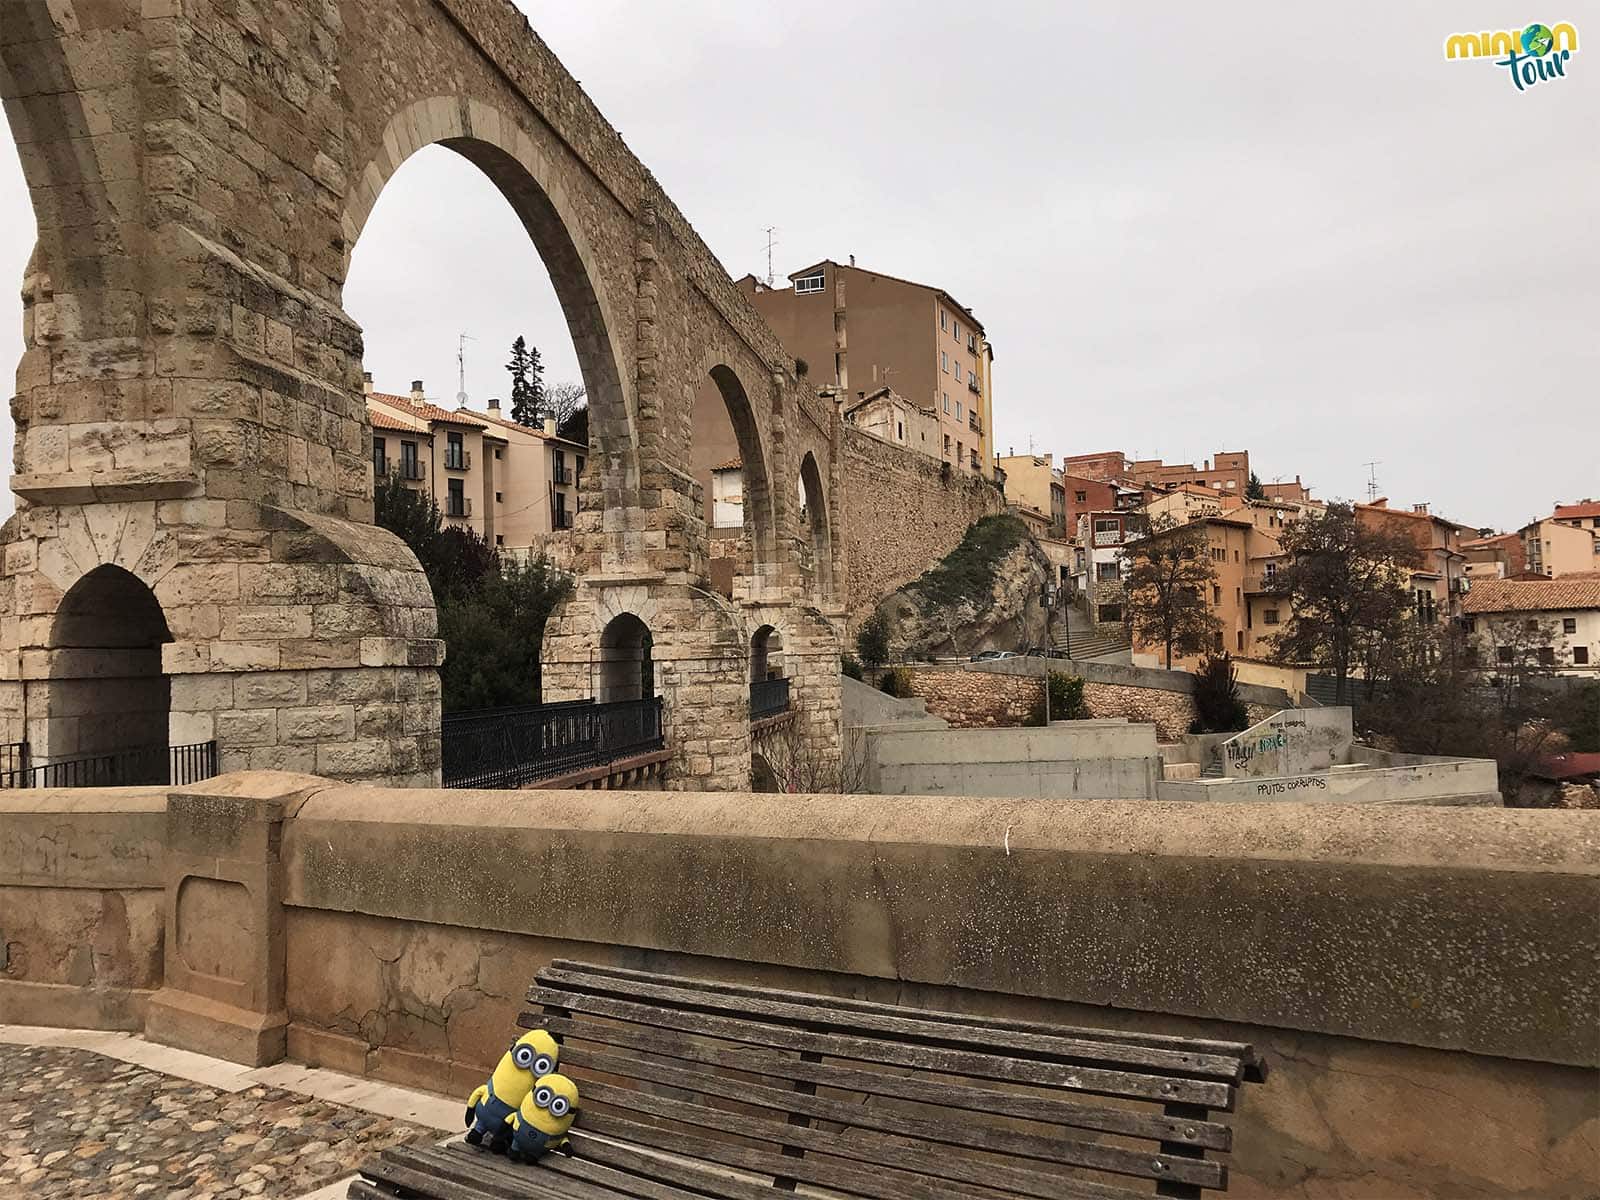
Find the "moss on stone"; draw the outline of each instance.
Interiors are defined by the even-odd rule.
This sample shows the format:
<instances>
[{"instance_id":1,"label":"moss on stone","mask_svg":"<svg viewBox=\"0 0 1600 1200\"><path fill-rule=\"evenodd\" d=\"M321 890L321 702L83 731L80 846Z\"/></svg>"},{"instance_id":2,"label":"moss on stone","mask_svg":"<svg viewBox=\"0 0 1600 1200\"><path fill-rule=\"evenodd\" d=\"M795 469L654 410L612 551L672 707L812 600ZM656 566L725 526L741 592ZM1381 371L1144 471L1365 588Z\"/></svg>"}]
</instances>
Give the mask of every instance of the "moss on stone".
<instances>
[{"instance_id":1,"label":"moss on stone","mask_svg":"<svg viewBox=\"0 0 1600 1200\"><path fill-rule=\"evenodd\" d=\"M922 609L977 600L989 593L994 583L997 564L1011 551L1029 537L1027 529L1020 519L1008 514L997 514L982 518L969 527L960 544L941 561L906 587L906 592L914 597Z\"/></svg>"}]
</instances>

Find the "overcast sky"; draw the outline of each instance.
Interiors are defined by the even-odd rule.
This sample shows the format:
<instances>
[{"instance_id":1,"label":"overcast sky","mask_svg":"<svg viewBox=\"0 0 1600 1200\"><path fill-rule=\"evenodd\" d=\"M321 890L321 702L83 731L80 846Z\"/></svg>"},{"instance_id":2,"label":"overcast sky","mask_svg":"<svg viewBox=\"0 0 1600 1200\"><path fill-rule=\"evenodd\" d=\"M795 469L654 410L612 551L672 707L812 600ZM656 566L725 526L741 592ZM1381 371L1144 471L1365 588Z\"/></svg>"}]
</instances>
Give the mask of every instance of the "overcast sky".
<instances>
[{"instance_id":1,"label":"overcast sky","mask_svg":"<svg viewBox=\"0 0 1600 1200\"><path fill-rule=\"evenodd\" d=\"M1462 522L1513 528L1561 502L1600 492L1600 4L1576 3L1544 14L1504 3L1168 4L774 3L521 0L532 21L735 276L766 272L765 226L777 226L777 275L828 256L943 287L982 319L995 346L996 446L1074 454L1108 449L1195 463L1221 449L1248 449L1263 479L1302 477L1322 497L1364 497L1369 460L1394 503L1424 502ZM367 331L367 364L388 391L422 377L431 397L454 402L458 332L468 332L466 388L475 406L506 389L507 344L522 331L545 352L548 379L577 378L574 356L546 274L506 204L463 160L436 149L413 158L386 190L356 251L345 304ZM1583 44L1564 77L1520 93L1491 61L1445 61L1443 39L1456 30L1517 28L1533 19L1574 21ZM34 234L14 151L0 144L0 281L0 362L20 354L17 287Z\"/></svg>"}]
</instances>

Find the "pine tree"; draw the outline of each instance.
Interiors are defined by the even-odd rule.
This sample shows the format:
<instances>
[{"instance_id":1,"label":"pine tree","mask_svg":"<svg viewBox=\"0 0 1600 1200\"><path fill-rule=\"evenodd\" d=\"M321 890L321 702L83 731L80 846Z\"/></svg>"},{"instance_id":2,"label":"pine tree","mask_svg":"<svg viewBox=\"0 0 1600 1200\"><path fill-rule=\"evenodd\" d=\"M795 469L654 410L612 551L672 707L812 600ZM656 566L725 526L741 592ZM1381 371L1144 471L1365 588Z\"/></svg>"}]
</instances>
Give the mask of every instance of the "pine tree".
<instances>
[{"instance_id":1,"label":"pine tree","mask_svg":"<svg viewBox=\"0 0 1600 1200\"><path fill-rule=\"evenodd\" d=\"M1257 474L1253 470L1249 476L1245 495L1248 500L1263 500L1267 499L1263 483Z\"/></svg>"},{"instance_id":2,"label":"pine tree","mask_svg":"<svg viewBox=\"0 0 1600 1200\"><path fill-rule=\"evenodd\" d=\"M542 362L538 348L528 346L525 337L518 335L511 348L511 361L506 365L512 379L510 416L514 422L530 428L539 428L541 411L545 406Z\"/></svg>"}]
</instances>

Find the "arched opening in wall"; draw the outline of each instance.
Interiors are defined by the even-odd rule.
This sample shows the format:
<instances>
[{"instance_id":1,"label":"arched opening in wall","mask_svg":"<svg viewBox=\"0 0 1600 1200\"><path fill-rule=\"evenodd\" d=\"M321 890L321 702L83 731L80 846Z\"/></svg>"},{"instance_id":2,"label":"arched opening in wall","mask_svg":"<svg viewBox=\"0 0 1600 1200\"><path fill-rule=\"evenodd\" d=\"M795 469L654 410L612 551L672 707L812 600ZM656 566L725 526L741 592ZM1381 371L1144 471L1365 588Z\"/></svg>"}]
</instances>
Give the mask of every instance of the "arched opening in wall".
<instances>
[{"instance_id":1,"label":"arched opening in wall","mask_svg":"<svg viewBox=\"0 0 1600 1200\"><path fill-rule=\"evenodd\" d=\"M807 452L802 461L799 482L801 510L799 523L802 542L802 566L811 579L813 592L819 598L826 599L832 595L833 583L831 534L825 493L819 469L813 453Z\"/></svg>"},{"instance_id":2,"label":"arched opening in wall","mask_svg":"<svg viewBox=\"0 0 1600 1200\"><path fill-rule=\"evenodd\" d=\"M608 623L601 636L595 697L600 703L609 703L640 700L655 696L656 690L652 635L647 625L632 613L621 613Z\"/></svg>"},{"instance_id":3,"label":"arched opening in wall","mask_svg":"<svg viewBox=\"0 0 1600 1200\"><path fill-rule=\"evenodd\" d=\"M751 684L784 677L783 648L782 635L772 625L762 625L751 638Z\"/></svg>"},{"instance_id":4,"label":"arched opening in wall","mask_svg":"<svg viewBox=\"0 0 1600 1200\"><path fill-rule=\"evenodd\" d=\"M403 511L405 490L438 503L444 525L466 531L506 558L548 557L563 568L574 564L576 515L606 494L626 504L638 485L632 420L608 322L609 307L571 204L555 183L547 193L528 164L492 142L468 136L447 138L412 154L385 183L352 251L343 297L345 308L363 326L371 463L379 494L377 521L386 525L384 494ZM506 118L499 136L516 146L517 131ZM444 670L468 668L454 648ZM523 696L507 696L500 703L528 702Z\"/></svg>"},{"instance_id":5,"label":"arched opening in wall","mask_svg":"<svg viewBox=\"0 0 1600 1200\"><path fill-rule=\"evenodd\" d=\"M716 365L696 387L691 421L690 471L702 487L707 538L708 572L712 588L731 599L736 577L759 575L760 565L772 562L774 518L768 471L752 404L737 375L725 365Z\"/></svg>"},{"instance_id":6,"label":"arched opening in wall","mask_svg":"<svg viewBox=\"0 0 1600 1200\"><path fill-rule=\"evenodd\" d=\"M758 793L778 793L783 791L782 783L776 771L763 754L752 752L751 759L751 791Z\"/></svg>"},{"instance_id":7,"label":"arched opening in wall","mask_svg":"<svg viewBox=\"0 0 1600 1200\"><path fill-rule=\"evenodd\" d=\"M172 640L161 606L152 591L134 575L115 565L101 565L83 576L63 597L51 627L49 678L43 688L41 722L35 721L30 695L30 726L43 735L30 738L35 765L82 758L117 756L115 782L130 784L166 782L170 683L162 668L162 647Z\"/></svg>"}]
</instances>

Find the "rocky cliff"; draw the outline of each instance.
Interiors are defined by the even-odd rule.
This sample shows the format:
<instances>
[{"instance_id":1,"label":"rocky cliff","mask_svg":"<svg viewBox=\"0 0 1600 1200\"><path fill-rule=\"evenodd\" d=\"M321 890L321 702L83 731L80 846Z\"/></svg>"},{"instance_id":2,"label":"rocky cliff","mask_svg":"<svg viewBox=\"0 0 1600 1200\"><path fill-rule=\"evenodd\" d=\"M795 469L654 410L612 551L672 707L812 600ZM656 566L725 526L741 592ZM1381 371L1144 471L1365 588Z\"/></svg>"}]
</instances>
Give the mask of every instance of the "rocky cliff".
<instances>
[{"instance_id":1,"label":"rocky cliff","mask_svg":"<svg viewBox=\"0 0 1600 1200\"><path fill-rule=\"evenodd\" d=\"M1052 571L1048 561L1021 521L1006 514L984 517L969 528L961 543L945 558L913 582L888 595L880 607L890 620L893 657L912 659L972 654L983 649L1015 650L1048 644L1046 611L1039 604L1040 590Z\"/></svg>"}]
</instances>

